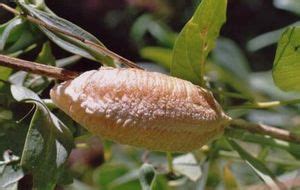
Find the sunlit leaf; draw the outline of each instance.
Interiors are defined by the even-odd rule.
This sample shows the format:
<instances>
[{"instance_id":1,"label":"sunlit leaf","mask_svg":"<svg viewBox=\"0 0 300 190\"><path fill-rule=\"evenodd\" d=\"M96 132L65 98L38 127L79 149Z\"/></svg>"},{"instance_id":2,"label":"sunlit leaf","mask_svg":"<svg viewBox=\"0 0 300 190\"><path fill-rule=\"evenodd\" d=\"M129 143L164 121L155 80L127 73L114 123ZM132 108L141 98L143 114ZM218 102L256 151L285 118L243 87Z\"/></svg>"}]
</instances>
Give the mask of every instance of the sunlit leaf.
<instances>
[{"instance_id":1,"label":"sunlit leaf","mask_svg":"<svg viewBox=\"0 0 300 190\"><path fill-rule=\"evenodd\" d=\"M219 34L221 27L226 20L226 16L227 0L202 0L196 11L193 16L190 20L184 27L177 39L174 47L171 68L171 75L188 80L196 84L203 84L204 71L206 59L209 53L215 46L215 41Z\"/></svg>"},{"instance_id":2,"label":"sunlit leaf","mask_svg":"<svg viewBox=\"0 0 300 190\"><path fill-rule=\"evenodd\" d=\"M289 27L283 34L278 44L275 58L273 68L273 78L276 85L283 90L288 91L300 91L300 66L299 62L300 58L300 27Z\"/></svg>"}]
</instances>

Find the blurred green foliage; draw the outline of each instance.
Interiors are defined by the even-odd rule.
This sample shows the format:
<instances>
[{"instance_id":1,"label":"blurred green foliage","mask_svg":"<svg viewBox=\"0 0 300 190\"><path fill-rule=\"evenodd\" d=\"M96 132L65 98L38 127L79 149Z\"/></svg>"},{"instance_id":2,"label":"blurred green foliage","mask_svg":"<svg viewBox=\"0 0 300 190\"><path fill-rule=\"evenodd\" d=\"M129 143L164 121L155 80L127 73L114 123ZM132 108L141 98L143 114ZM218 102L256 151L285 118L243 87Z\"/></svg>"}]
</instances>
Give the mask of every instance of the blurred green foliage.
<instances>
[{"instance_id":1,"label":"blurred green foliage","mask_svg":"<svg viewBox=\"0 0 300 190\"><path fill-rule=\"evenodd\" d=\"M125 0L108 2L89 0L76 3L66 0L56 2L56 9L68 13L66 6L71 6L70 15L83 11L84 15L76 14L71 20L76 23L78 17L82 16L81 23L90 22L90 17L99 14L101 28L85 28L95 34L110 34L107 38L99 38L109 47L117 48L123 54L141 61L150 70L167 72L207 87L212 91L226 112L233 118L243 118L251 122L261 122L289 130L298 135L300 125L299 108L298 104L263 108L258 106L257 102L296 100L300 98L298 92L284 92L278 89L275 84L285 90L299 90L298 48L299 44L298 17L300 8L297 0L263 2L246 0L228 1L227 20L219 38L220 29L224 21L227 4L225 0L203 0L201 5L197 0L153 1ZM225 136L193 152L185 154L174 154L173 160L167 159L164 153L152 152L101 140L91 141L94 137L49 102L49 89L57 82L53 79L6 68L0 66L0 153L4 153L0 163L0 188L5 189L29 189L33 187L40 189L122 189L164 189L168 190L195 189L234 189L257 188L264 182L273 188L288 187L294 186L289 181L293 179L299 180L299 155L300 145L235 129L226 131ZM18 15L0 26L0 53L17 57L21 56L45 64L81 70L100 67L84 59L79 63L81 56L103 64L113 66L120 63L108 55L99 52L83 43L33 24ZM96 37L74 24L57 16L41 1L20 1L19 9L47 23L104 46ZM235 18L233 10L246 8L254 12L266 12L264 16L281 22L268 30L260 30L260 22L245 22L250 17ZM272 63L270 56L275 59L273 72L274 82L270 71ZM242 22L249 27L237 32ZM276 57L274 44L279 41ZM170 163L173 167L174 173L169 172ZM55 1L49 1L50 7L54 6ZM98 25L95 19L90 25ZM268 63L258 67L264 60ZM73 57L70 53L78 54ZM268 18L257 17L262 20Z\"/></svg>"}]
</instances>

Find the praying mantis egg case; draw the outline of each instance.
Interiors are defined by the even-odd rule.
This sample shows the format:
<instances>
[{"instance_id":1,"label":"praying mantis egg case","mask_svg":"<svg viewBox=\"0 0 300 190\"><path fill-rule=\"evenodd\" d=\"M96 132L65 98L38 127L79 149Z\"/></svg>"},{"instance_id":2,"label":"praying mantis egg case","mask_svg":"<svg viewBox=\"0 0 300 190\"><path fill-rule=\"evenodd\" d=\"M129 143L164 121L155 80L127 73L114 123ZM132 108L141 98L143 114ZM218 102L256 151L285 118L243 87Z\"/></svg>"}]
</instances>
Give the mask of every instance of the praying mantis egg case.
<instances>
[{"instance_id":1,"label":"praying mantis egg case","mask_svg":"<svg viewBox=\"0 0 300 190\"><path fill-rule=\"evenodd\" d=\"M186 152L200 148L211 140L216 138L223 133L224 128L230 119L223 111L210 92L187 81L177 78L154 72L149 72L132 68L128 69L103 67L99 70L93 70L85 72L73 80L67 81L60 84L53 88L50 93L51 98L55 104L77 122L86 128L91 132L105 138L121 143L158 151L171 152Z\"/></svg>"}]
</instances>

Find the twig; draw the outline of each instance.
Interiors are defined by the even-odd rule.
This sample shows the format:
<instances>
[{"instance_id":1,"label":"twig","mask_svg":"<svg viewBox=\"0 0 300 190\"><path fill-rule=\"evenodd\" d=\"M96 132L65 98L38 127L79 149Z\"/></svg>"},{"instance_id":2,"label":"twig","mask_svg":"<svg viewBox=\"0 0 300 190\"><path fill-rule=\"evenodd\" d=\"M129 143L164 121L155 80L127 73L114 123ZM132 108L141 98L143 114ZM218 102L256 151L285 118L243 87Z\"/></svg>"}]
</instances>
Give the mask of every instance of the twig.
<instances>
[{"instance_id":1,"label":"twig","mask_svg":"<svg viewBox=\"0 0 300 190\"><path fill-rule=\"evenodd\" d=\"M300 137L295 134L292 133L292 132L267 125L261 124L256 124L250 123L244 120L240 119L235 119L237 120L232 120L231 124L232 126L246 130L252 133L256 133L264 135L267 135L275 138L278 139L290 142L298 143L299 145L300 141Z\"/></svg>"},{"instance_id":2,"label":"twig","mask_svg":"<svg viewBox=\"0 0 300 190\"><path fill-rule=\"evenodd\" d=\"M76 39L82 42L91 46L92 47L97 49L101 52L103 52L108 55L114 59L119 61L121 63L130 67L141 69L143 70L143 68L137 65L133 62L113 52L108 49L82 37L74 34L70 32L56 27L48 24L29 15L25 15L10 7L5 4L1 3L0 4L0 8L2 8L16 15L18 15L22 16L28 20L29 21L40 26L42 26L49 30L63 34Z\"/></svg>"},{"instance_id":3,"label":"twig","mask_svg":"<svg viewBox=\"0 0 300 190\"><path fill-rule=\"evenodd\" d=\"M55 78L61 80L68 80L76 78L79 74L79 73L64 69L56 67L45 65L40 64L33 62L23 60L3 55L0 55L0 65L18 70L20 70L30 72L36 74L50 77Z\"/></svg>"},{"instance_id":4,"label":"twig","mask_svg":"<svg viewBox=\"0 0 300 190\"><path fill-rule=\"evenodd\" d=\"M45 65L10 57L4 55L0 55L0 65L18 70L21 70L41 75L55 78L61 80L70 80L76 78L79 74L79 73L64 69L56 67ZM300 143L300 137L294 134L289 131L262 124L254 124L240 119L236 119L231 121L230 125L234 126L234 127L243 129L253 133L256 133L266 135L282 140L296 143Z\"/></svg>"}]
</instances>

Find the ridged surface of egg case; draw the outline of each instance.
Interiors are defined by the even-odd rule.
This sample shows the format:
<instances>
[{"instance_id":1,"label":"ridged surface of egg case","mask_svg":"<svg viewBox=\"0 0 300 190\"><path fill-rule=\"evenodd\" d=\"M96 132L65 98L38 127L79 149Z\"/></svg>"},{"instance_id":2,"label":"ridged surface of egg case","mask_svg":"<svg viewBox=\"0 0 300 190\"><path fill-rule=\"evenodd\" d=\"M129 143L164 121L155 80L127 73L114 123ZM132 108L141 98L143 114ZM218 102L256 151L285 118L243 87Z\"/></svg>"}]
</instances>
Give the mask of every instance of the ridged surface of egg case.
<instances>
[{"instance_id":1,"label":"ridged surface of egg case","mask_svg":"<svg viewBox=\"0 0 300 190\"><path fill-rule=\"evenodd\" d=\"M67 81L54 87L50 93L51 98L55 104L72 118L91 132L100 136L121 143L141 147L152 150L174 152L186 152L197 149L223 133L224 127L229 120L210 92L184 80L158 73L144 71L136 69L118 69L107 67L103 67L99 70L94 70L85 72L73 80Z\"/></svg>"}]
</instances>

